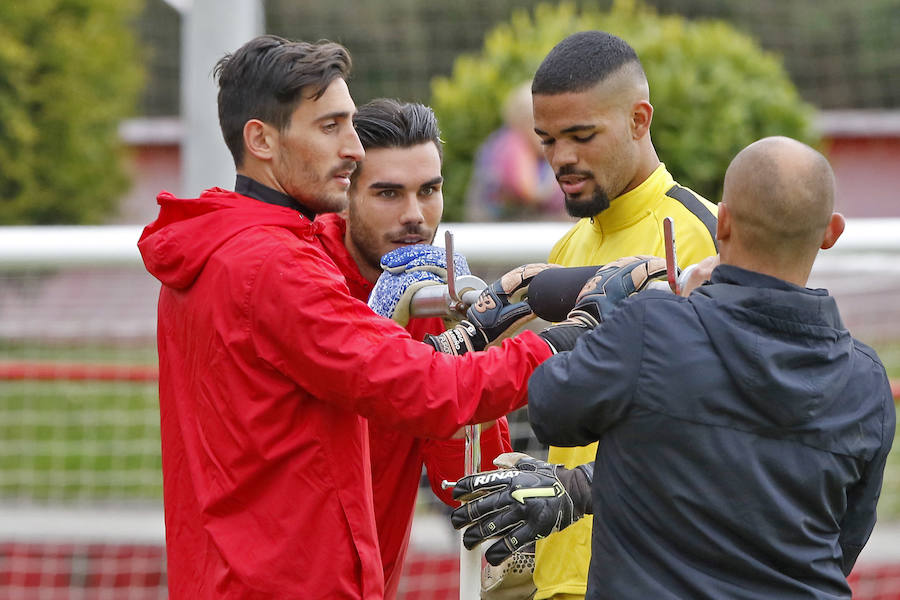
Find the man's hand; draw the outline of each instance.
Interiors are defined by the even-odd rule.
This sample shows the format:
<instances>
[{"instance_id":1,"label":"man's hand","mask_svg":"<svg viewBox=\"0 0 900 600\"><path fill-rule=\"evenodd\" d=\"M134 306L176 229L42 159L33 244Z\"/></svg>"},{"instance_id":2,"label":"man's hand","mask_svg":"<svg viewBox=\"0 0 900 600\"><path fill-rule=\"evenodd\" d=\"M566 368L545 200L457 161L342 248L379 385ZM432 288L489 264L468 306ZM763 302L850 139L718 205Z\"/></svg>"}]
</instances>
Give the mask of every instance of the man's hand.
<instances>
[{"instance_id":1,"label":"man's hand","mask_svg":"<svg viewBox=\"0 0 900 600\"><path fill-rule=\"evenodd\" d=\"M690 295L691 291L710 279L712 271L720 264L720 257L718 255L705 258L699 263L688 266L682 273L679 278L680 286L680 295L685 297Z\"/></svg>"},{"instance_id":2,"label":"man's hand","mask_svg":"<svg viewBox=\"0 0 900 600\"><path fill-rule=\"evenodd\" d=\"M405 327L410 317L410 302L416 291L425 286L447 284L446 254L443 248L422 244L399 247L383 256L381 262L383 272L377 281L369 297L368 304L373 311L381 315L392 319ZM454 254L454 266L457 275L470 275L470 270L465 259L462 255Z\"/></svg>"},{"instance_id":3,"label":"man's hand","mask_svg":"<svg viewBox=\"0 0 900 600\"><path fill-rule=\"evenodd\" d=\"M618 259L599 268L594 276L586 282L566 320L550 327L539 333L550 345L555 352L571 350L579 337L605 320L624 299L644 289L653 281L666 281L666 266L665 259L651 256L632 256Z\"/></svg>"},{"instance_id":4,"label":"man's hand","mask_svg":"<svg viewBox=\"0 0 900 600\"><path fill-rule=\"evenodd\" d=\"M467 311L467 318L454 327L445 332L435 336L426 336L426 341L442 352L452 354L463 354L470 351L479 351L508 337L527 321L533 319L535 315L525 299L529 284L537 274L556 265L539 263L520 266L510 271L484 289L476 301Z\"/></svg>"},{"instance_id":5,"label":"man's hand","mask_svg":"<svg viewBox=\"0 0 900 600\"><path fill-rule=\"evenodd\" d=\"M453 498L462 501L463 505L451 512L451 522L456 529L467 527L462 537L466 548L471 549L487 539L501 537L486 552L485 557L489 563L496 566L514 552L566 527L590 511L592 473L585 464L572 470L538 460L521 453L507 453L495 458L494 465L508 468L469 475L459 480L453 490Z\"/></svg>"}]
</instances>

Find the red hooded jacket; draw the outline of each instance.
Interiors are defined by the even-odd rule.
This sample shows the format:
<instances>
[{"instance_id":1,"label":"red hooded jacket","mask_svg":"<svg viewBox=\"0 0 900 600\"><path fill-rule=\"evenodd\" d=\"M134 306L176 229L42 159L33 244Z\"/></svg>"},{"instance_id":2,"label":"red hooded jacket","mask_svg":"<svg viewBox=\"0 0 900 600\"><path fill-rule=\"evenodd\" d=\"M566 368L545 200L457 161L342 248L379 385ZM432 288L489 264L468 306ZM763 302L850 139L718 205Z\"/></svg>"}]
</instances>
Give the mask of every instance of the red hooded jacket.
<instances>
[{"instance_id":1,"label":"red hooded jacket","mask_svg":"<svg viewBox=\"0 0 900 600\"><path fill-rule=\"evenodd\" d=\"M392 598L396 596L405 556L407 551L421 472L424 463L432 491L445 503L454 507L460 504L452 500L452 489L441 489L441 480L455 481L464 475L465 440L461 439L437 440L412 436L408 433L369 422L369 438L376 524L385 578L385 598ZM339 215L334 213L317 216L315 221L323 226L318 238L344 276L351 295L365 302L375 285L362 276L356 263L345 246L346 220ZM503 417L497 420L497 425L482 431L480 441L483 470L492 468L491 461L499 454L512 451L507 420ZM411 318L405 328L415 340L423 340L426 333L435 334L445 330L442 318Z\"/></svg>"},{"instance_id":2,"label":"red hooded jacket","mask_svg":"<svg viewBox=\"0 0 900 600\"><path fill-rule=\"evenodd\" d=\"M455 357L438 353L390 320L377 316L349 293L346 282L316 236L322 228L297 212L213 187L196 199L178 199L163 191L159 218L146 227L138 244L147 270L162 282L158 319L161 429L169 587L172 600L214 598L383 598L384 582L374 515L367 421L423 437L448 438L463 425L495 419L525 404L528 378L537 365L552 354L547 344L529 330L485 352Z\"/></svg>"}]
</instances>

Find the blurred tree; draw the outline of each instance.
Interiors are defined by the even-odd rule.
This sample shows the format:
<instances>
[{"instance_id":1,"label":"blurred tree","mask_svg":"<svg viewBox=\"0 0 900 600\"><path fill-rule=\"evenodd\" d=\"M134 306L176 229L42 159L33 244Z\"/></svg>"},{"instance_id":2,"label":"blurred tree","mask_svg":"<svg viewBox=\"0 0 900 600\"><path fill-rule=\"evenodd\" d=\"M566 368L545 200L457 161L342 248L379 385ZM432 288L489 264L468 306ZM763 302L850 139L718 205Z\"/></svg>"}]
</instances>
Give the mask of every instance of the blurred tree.
<instances>
[{"instance_id":1,"label":"blurred tree","mask_svg":"<svg viewBox=\"0 0 900 600\"><path fill-rule=\"evenodd\" d=\"M622 37L637 50L649 79L651 102L655 109L651 133L658 152L675 179L716 203L720 198L722 179L728 163L743 146L766 135L787 135L815 145L817 141L811 129L813 109L802 101L777 56L763 51L754 40L721 21L690 21L678 16L663 16L634 0L618 0L607 12L588 7L578 11L573 3L538 5L533 12L516 11L508 23L501 24L488 33L481 53L462 55L456 60L451 77L436 77L432 82L432 104L438 116L446 145L444 163L446 220L462 219L463 200L477 147L501 122L499 107L512 87L530 78L548 51L566 36L579 30L602 29Z\"/></svg>"},{"instance_id":2,"label":"blurred tree","mask_svg":"<svg viewBox=\"0 0 900 600\"><path fill-rule=\"evenodd\" d=\"M131 22L142 0L30 0L0 3L0 192L0 224L29 224L96 223L107 219L127 184L117 130L120 120L133 112L142 77Z\"/></svg>"},{"instance_id":3,"label":"blurred tree","mask_svg":"<svg viewBox=\"0 0 900 600\"><path fill-rule=\"evenodd\" d=\"M791 78L805 100L825 109L900 108L900 52L893 51L900 26L900 0L868 0L861 2L835 0L643 0L662 14L676 14L693 19L722 19L754 37L763 48L781 55ZM454 0L450 2L424 2L420 0L381 0L367 3L351 0L264 0L267 31L293 39L313 40L327 38L344 43L352 53L354 66L350 92L359 104L381 95L425 102L430 98L429 80L436 75L448 75L458 54L478 52L488 31L507 20L514 9L534 9L539 0ZM146 0L146 9L135 24L146 54L150 81L143 91L142 115L177 115L179 111L178 74L179 70L180 20L176 10L163 0ZM607 11L613 0L571 0L577 6Z\"/></svg>"}]
</instances>

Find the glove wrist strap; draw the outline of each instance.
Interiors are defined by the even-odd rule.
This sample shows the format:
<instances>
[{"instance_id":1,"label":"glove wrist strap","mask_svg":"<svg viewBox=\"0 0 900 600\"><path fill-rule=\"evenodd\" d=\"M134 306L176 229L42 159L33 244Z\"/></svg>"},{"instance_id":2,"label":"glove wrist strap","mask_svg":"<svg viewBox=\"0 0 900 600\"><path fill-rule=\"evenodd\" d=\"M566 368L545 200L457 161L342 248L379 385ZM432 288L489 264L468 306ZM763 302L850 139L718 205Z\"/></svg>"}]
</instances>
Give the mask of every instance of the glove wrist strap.
<instances>
[{"instance_id":1,"label":"glove wrist strap","mask_svg":"<svg viewBox=\"0 0 900 600\"><path fill-rule=\"evenodd\" d=\"M471 351L483 350L486 345L486 340L470 322L463 320L456 326L438 335L427 335L423 341L432 345L438 351L442 353L454 355L461 355Z\"/></svg>"},{"instance_id":2,"label":"glove wrist strap","mask_svg":"<svg viewBox=\"0 0 900 600\"><path fill-rule=\"evenodd\" d=\"M583 335L588 332L591 328L580 323L572 322L566 322L549 327L537 334L549 344L555 355L558 352L571 350L575 345L576 341Z\"/></svg>"},{"instance_id":3,"label":"glove wrist strap","mask_svg":"<svg viewBox=\"0 0 900 600\"><path fill-rule=\"evenodd\" d=\"M557 468L556 475L562 483L573 502L573 511L575 520L587 514L592 514L592 499L591 494L592 472L588 470L586 465L581 465L572 470L561 467Z\"/></svg>"}]
</instances>

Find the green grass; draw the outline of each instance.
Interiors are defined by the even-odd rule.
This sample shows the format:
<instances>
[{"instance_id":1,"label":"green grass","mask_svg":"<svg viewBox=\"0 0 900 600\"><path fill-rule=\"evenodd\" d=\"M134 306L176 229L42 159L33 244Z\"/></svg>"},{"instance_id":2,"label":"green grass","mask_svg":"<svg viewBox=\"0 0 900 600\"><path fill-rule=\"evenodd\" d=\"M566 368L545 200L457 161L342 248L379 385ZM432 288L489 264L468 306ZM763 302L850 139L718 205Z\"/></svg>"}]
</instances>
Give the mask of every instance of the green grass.
<instances>
[{"instance_id":1,"label":"green grass","mask_svg":"<svg viewBox=\"0 0 900 600\"><path fill-rule=\"evenodd\" d=\"M139 365L153 365L157 363L157 353L155 345L149 346L145 344L135 345L111 345L107 343L86 344L82 343L47 343L39 344L31 342L23 343L0 339L0 360L19 361L33 360L38 361L53 361Z\"/></svg>"},{"instance_id":2,"label":"green grass","mask_svg":"<svg viewBox=\"0 0 900 600\"><path fill-rule=\"evenodd\" d=\"M15 382L0 382L0 497L39 501L102 500L158 500L161 496L161 482L157 390L156 383L40 382Z\"/></svg>"}]
</instances>

